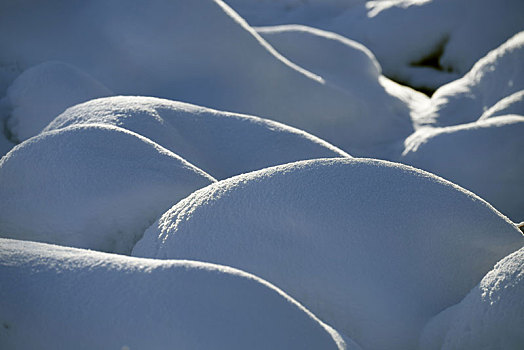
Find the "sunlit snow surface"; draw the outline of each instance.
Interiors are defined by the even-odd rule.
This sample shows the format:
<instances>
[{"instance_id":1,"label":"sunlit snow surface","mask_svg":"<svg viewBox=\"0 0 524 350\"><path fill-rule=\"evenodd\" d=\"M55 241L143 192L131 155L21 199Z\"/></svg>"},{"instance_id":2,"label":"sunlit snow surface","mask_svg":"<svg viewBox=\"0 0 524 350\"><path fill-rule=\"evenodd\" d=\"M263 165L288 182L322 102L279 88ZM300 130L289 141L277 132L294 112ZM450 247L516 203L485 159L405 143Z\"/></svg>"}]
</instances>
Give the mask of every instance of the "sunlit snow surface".
<instances>
[{"instance_id":1,"label":"sunlit snow surface","mask_svg":"<svg viewBox=\"0 0 524 350\"><path fill-rule=\"evenodd\" d=\"M512 222L524 222L524 3L520 0L225 0L135 0L45 1L0 1L0 238L0 261L0 349L64 348L109 349L330 349L523 349L522 235ZM197 261L139 259L121 256L132 252L136 255Z\"/></svg>"},{"instance_id":2,"label":"sunlit snow surface","mask_svg":"<svg viewBox=\"0 0 524 350\"><path fill-rule=\"evenodd\" d=\"M431 316L461 300L467 293L498 260L522 246L524 242L522 235L510 222L477 197L431 174L398 164L366 159L335 159L297 162L230 178L195 192L165 213L145 234L132 253L143 257L199 260L232 266L255 274L281 287L320 317L355 340L366 349L405 349L414 347L421 327Z\"/></svg>"}]
</instances>

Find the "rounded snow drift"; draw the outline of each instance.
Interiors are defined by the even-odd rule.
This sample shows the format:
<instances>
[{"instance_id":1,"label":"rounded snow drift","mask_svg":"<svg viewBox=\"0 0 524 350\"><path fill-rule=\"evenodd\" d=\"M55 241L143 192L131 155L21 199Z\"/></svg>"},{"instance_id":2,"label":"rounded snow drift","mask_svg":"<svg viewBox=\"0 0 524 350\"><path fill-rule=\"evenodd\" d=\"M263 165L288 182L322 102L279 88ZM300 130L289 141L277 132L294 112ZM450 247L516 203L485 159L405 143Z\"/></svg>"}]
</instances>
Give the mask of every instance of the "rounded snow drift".
<instances>
[{"instance_id":1,"label":"rounded snow drift","mask_svg":"<svg viewBox=\"0 0 524 350\"><path fill-rule=\"evenodd\" d=\"M243 173L289 162L308 159L336 157L349 157L348 154L320 139L303 131L272 121L251 116L224 112L185 103L150 97L126 96L119 96L93 100L70 108L54 120L45 130L56 130L72 125L99 123L118 126L142 135L172 151L218 179L222 179Z\"/></svg>"},{"instance_id":2,"label":"rounded snow drift","mask_svg":"<svg viewBox=\"0 0 524 350\"><path fill-rule=\"evenodd\" d=\"M321 318L349 336L366 349L410 349L416 346L421 328L433 316L445 308L458 302L476 285L496 261L520 247L524 239L515 226L483 200L455 185L433 175L407 166L377 160L355 159L324 159L287 164L227 179L197 191L174 206L149 228L133 250L135 256L191 259L228 265L253 273L280 287Z\"/></svg>"},{"instance_id":3,"label":"rounded snow drift","mask_svg":"<svg viewBox=\"0 0 524 350\"><path fill-rule=\"evenodd\" d=\"M111 91L88 74L67 63L55 61L49 61L31 67L18 76L8 89L7 94L8 108L11 108L10 117L7 122L10 131L20 142L36 135L50 122L67 108L76 104L95 98L112 95Z\"/></svg>"},{"instance_id":4,"label":"rounded snow drift","mask_svg":"<svg viewBox=\"0 0 524 350\"><path fill-rule=\"evenodd\" d=\"M280 290L257 277L229 267L189 261L163 261L133 258L110 254L55 246L39 243L0 239L0 323L0 348L6 349L262 349L360 349L344 342L340 335Z\"/></svg>"},{"instance_id":5,"label":"rounded snow drift","mask_svg":"<svg viewBox=\"0 0 524 350\"><path fill-rule=\"evenodd\" d=\"M524 221L524 183L522 179L524 171L524 159L522 155L524 148L524 116L508 116L495 117L472 123L457 126L442 128L421 129L406 140L406 147L400 161L443 177L477 194L490 203L514 222Z\"/></svg>"},{"instance_id":6,"label":"rounded snow drift","mask_svg":"<svg viewBox=\"0 0 524 350\"><path fill-rule=\"evenodd\" d=\"M145 229L172 205L194 191L215 181L212 177L171 152L143 137L120 128L101 125L83 125L41 134L17 146L0 160L0 236L4 237L45 242L112 252L130 253L134 244L142 235Z\"/></svg>"},{"instance_id":7,"label":"rounded snow drift","mask_svg":"<svg viewBox=\"0 0 524 350\"><path fill-rule=\"evenodd\" d=\"M524 347L524 295L524 247L520 250L501 260L459 304L447 309L435 317L428 323L421 338L421 349L497 349L518 350Z\"/></svg>"}]
</instances>

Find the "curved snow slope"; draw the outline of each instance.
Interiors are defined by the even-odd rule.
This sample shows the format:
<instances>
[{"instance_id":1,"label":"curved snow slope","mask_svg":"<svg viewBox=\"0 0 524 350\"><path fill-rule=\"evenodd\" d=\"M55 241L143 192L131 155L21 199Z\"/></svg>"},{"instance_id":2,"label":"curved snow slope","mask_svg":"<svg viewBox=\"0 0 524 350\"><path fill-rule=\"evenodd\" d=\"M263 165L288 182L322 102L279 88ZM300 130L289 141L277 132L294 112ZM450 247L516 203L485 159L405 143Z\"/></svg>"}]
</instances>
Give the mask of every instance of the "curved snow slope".
<instances>
[{"instance_id":1,"label":"curved snow slope","mask_svg":"<svg viewBox=\"0 0 524 350\"><path fill-rule=\"evenodd\" d=\"M94 98L112 95L111 91L87 74L68 64L60 62L45 62L29 68L16 78L7 91L7 103L10 109L7 125L16 140L23 141L37 134L51 121L68 107Z\"/></svg>"},{"instance_id":2,"label":"curved snow slope","mask_svg":"<svg viewBox=\"0 0 524 350\"><path fill-rule=\"evenodd\" d=\"M373 51L384 70L385 75L407 82L412 86L435 89L443 84L456 79L469 70L475 62L516 33L524 29L524 3L520 0L477 0L473 3L469 0L402 0L380 1L348 0L316 1L282 0L278 1L269 1L225 0L253 26L299 23L332 31L358 41Z\"/></svg>"},{"instance_id":3,"label":"curved snow slope","mask_svg":"<svg viewBox=\"0 0 524 350\"><path fill-rule=\"evenodd\" d=\"M428 124L439 126L447 126L476 121L491 107L495 106L499 101L524 89L524 32L520 32L499 47L492 51L476 63L474 67L463 77L438 89L430 100L430 106L423 117ZM521 109L519 114L524 114Z\"/></svg>"},{"instance_id":4,"label":"curved snow slope","mask_svg":"<svg viewBox=\"0 0 524 350\"><path fill-rule=\"evenodd\" d=\"M0 323L0 347L4 349L265 349L346 349L346 345L339 334L324 324L295 301L278 289L257 277L232 268L192 261L164 261L141 259L37 243L1 239L0 244Z\"/></svg>"},{"instance_id":5,"label":"curved snow slope","mask_svg":"<svg viewBox=\"0 0 524 350\"><path fill-rule=\"evenodd\" d=\"M401 162L434 173L470 190L485 199L513 221L518 222L524 220L524 181L522 181L524 172L524 116L509 115L490 118L477 122L442 128L433 128L421 129L407 139L404 153L400 159Z\"/></svg>"},{"instance_id":6,"label":"curved snow slope","mask_svg":"<svg viewBox=\"0 0 524 350\"><path fill-rule=\"evenodd\" d=\"M69 63L88 73L117 94L154 96L189 102L219 109L267 117L310 132L351 153L355 150L364 155L372 145L395 142L408 136L413 130L409 116L400 114L390 118L366 114L359 110L361 103L350 94L285 59L268 44L241 18L220 0L154 0L145 2L137 0L73 2L55 0L45 4L31 0L32 11L27 11L28 2L17 2L0 5L0 62L19 65L24 69L45 61L57 60Z\"/></svg>"},{"instance_id":7,"label":"curved snow slope","mask_svg":"<svg viewBox=\"0 0 524 350\"><path fill-rule=\"evenodd\" d=\"M93 100L70 108L54 120L45 130L56 130L72 125L100 123L118 126L142 135L170 150L216 178L221 179L275 165L306 159L334 157L350 157L346 153L322 140L304 132L279 123L255 117L218 111L185 103L149 97L138 97L120 96Z\"/></svg>"},{"instance_id":8,"label":"curved snow slope","mask_svg":"<svg viewBox=\"0 0 524 350\"><path fill-rule=\"evenodd\" d=\"M458 304L444 311L431 320L426 327L421 338L421 349L499 349L518 350L524 348L524 314L524 248L499 261L495 266L469 294Z\"/></svg>"},{"instance_id":9,"label":"curved snow slope","mask_svg":"<svg viewBox=\"0 0 524 350\"><path fill-rule=\"evenodd\" d=\"M381 161L361 159L325 159L292 163L242 175L221 181L198 191L176 204L148 229L133 250L133 255L160 258L182 258L218 263L239 268L257 275L277 285L298 300L322 319L348 335L366 349L411 349L415 347L421 329L428 319L445 308L460 301L498 260L522 246L524 239L519 230L484 201L458 187L431 174L403 165Z\"/></svg>"},{"instance_id":10,"label":"curved snow slope","mask_svg":"<svg viewBox=\"0 0 524 350\"><path fill-rule=\"evenodd\" d=\"M213 178L176 155L141 136L120 128L101 125L84 125L41 134L17 146L0 160L0 236L5 237L46 242L105 251L128 253L147 227L172 205L197 189L214 182Z\"/></svg>"},{"instance_id":11,"label":"curved snow slope","mask_svg":"<svg viewBox=\"0 0 524 350\"><path fill-rule=\"evenodd\" d=\"M361 44L334 33L300 25L284 25L282 26L256 27L256 31L281 54L300 66L343 88L353 88L356 84L350 80L356 80L360 83L365 84L376 83L381 72L381 68L371 51Z\"/></svg>"},{"instance_id":12,"label":"curved snow slope","mask_svg":"<svg viewBox=\"0 0 524 350\"><path fill-rule=\"evenodd\" d=\"M298 25L282 25L284 26L260 27L256 28L257 32L282 54L295 63L308 70L320 76L327 82L345 90L349 94L358 102L358 109L362 115L372 115L374 123L390 124L393 119L401 120L411 115L412 119L416 119L416 112L422 107L426 107L429 100L426 96L411 89L407 89L382 76L380 66L371 52L361 44L334 33ZM381 149L384 145L377 144L377 151L372 153L383 158L390 158L386 151ZM402 130L390 129L391 135L402 134Z\"/></svg>"},{"instance_id":13,"label":"curved snow slope","mask_svg":"<svg viewBox=\"0 0 524 350\"><path fill-rule=\"evenodd\" d=\"M498 116L513 114L524 115L524 89L523 89L508 96L502 99L483 113L479 120L482 120Z\"/></svg>"}]
</instances>

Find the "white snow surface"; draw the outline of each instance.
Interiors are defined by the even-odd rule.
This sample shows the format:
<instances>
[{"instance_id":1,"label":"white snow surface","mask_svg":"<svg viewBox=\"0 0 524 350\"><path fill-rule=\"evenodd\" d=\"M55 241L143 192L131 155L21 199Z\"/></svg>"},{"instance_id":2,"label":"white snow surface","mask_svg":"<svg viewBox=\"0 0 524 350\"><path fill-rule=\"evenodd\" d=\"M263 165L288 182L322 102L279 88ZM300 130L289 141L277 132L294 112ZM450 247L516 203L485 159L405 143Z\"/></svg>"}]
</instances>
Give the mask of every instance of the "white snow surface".
<instances>
[{"instance_id":1,"label":"white snow surface","mask_svg":"<svg viewBox=\"0 0 524 350\"><path fill-rule=\"evenodd\" d=\"M345 342L340 335L283 292L260 278L229 267L190 261L164 261L135 258L32 242L0 239L0 344L2 349L180 349L361 349L350 341Z\"/></svg>"},{"instance_id":2,"label":"white snow surface","mask_svg":"<svg viewBox=\"0 0 524 350\"><path fill-rule=\"evenodd\" d=\"M93 100L70 108L48 125L45 131L55 130L74 125L99 123L117 126L137 133L170 150L219 180L243 173L289 162L308 159L336 157L349 157L348 154L320 139L300 130L269 120L255 117L218 111L185 103L150 97L119 96Z\"/></svg>"},{"instance_id":3,"label":"white snow surface","mask_svg":"<svg viewBox=\"0 0 524 350\"><path fill-rule=\"evenodd\" d=\"M373 120L363 121L361 128L365 128L365 123L369 124L373 123L390 124L392 118L400 120L409 115L415 122L420 111L428 107L429 99L423 94L402 86L381 75L381 68L374 56L367 48L360 44L334 33L299 25L285 25L281 26L262 27L256 28L257 32L285 57L304 68L322 77L325 81L342 89L352 96L355 101L355 107L362 115L373 116ZM385 146L377 142L377 150L367 152L389 160L396 151L396 145L388 144L388 150L381 149ZM401 130L389 129L391 135L402 134Z\"/></svg>"},{"instance_id":4,"label":"white snow surface","mask_svg":"<svg viewBox=\"0 0 524 350\"><path fill-rule=\"evenodd\" d=\"M476 121L490 108L495 106L498 102L524 89L524 32L520 32L479 60L465 76L438 89L430 100L430 106L421 118L429 125L442 126L447 126ZM520 108L517 114L524 114ZM517 96L513 98L521 99Z\"/></svg>"},{"instance_id":5,"label":"white snow surface","mask_svg":"<svg viewBox=\"0 0 524 350\"><path fill-rule=\"evenodd\" d=\"M105 125L81 125L41 134L26 141L14 148L0 161L0 236L4 237L45 242L112 252L130 253L133 246L147 228L165 211L175 203L197 189L217 180L166 149L139 135L117 127Z\"/></svg>"},{"instance_id":6,"label":"white snow surface","mask_svg":"<svg viewBox=\"0 0 524 350\"><path fill-rule=\"evenodd\" d=\"M437 174L477 194L489 202L514 222L524 221L524 183L523 179L524 169L524 116L512 115L506 115L489 118L466 124L440 128L422 128L408 138L400 162Z\"/></svg>"},{"instance_id":7,"label":"white snow surface","mask_svg":"<svg viewBox=\"0 0 524 350\"><path fill-rule=\"evenodd\" d=\"M485 111L479 119L482 120L498 116L512 114L524 115L524 90L520 90L504 98L499 101L494 105Z\"/></svg>"},{"instance_id":8,"label":"white snow surface","mask_svg":"<svg viewBox=\"0 0 524 350\"><path fill-rule=\"evenodd\" d=\"M224 180L197 191L174 206L149 228L133 250L133 255L144 257L190 259L227 265L253 273L280 287L326 322L348 335L366 349L412 349L416 347L421 329L430 318L446 308L459 302L482 278L498 260L521 247L524 242L521 232L508 220L479 197L429 173L398 164L368 159L325 159L298 162L262 170Z\"/></svg>"},{"instance_id":9,"label":"white snow surface","mask_svg":"<svg viewBox=\"0 0 524 350\"><path fill-rule=\"evenodd\" d=\"M84 72L68 64L60 62L46 62L33 66L22 73L8 88L6 98L9 117L7 121L7 125L14 138L20 142L38 134L45 126L68 107L94 98L112 95L110 90Z\"/></svg>"},{"instance_id":10,"label":"white snow surface","mask_svg":"<svg viewBox=\"0 0 524 350\"><path fill-rule=\"evenodd\" d=\"M516 252L502 259L460 303L444 311L431 320L426 327L421 338L420 348L429 350L434 349L493 349L518 350L524 348L524 247Z\"/></svg>"},{"instance_id":11,"label":"white snow surface","mask_svg":"<svg viewBox=\"0 0 524 350\"><path fill-rule=\"evenodd\" d=\"M362 43L376 55L386 75L408 83L413 86L435 89L447 82L457 79L471 68L477 60L518 32L524 30L524 3L520 0L476 0L472 4L471 0L400 0L378 1L350 0L316 1L282 0L278 1L242 0L225 0L252 25L303 24L335 32ZM433 55L438 63L437 67L416 65L420 61Z\"/></svg>"},{"instance_id":12,"label":"white snow surface","mask_svg":"<svg viewBox=\"0 0 524 350\"><path fill-rule=\"evenodd\" d=\"M343 89L293 63L279 53L263 39L239 16L220 0L203 0L183 1L154 0L146 2L137 0L113 1L95 0L80 4L76 2L55 0L50 2L26 1L12 2L0 5L0 63L7 66L15 64L24 70L38 64L52 60L68 63L87 73L118 95L146 95L187 102L218 109L265 117L305 130L355 155L378 156L387 149L387 145L399 142L413 131L409 112L404 107L385 115L381 106L376 111L354 94L361 86L360 80L355 80L350 89ZM388 102L378 99L369 105L379 106ZM25 9L31 5L31 12ZM368 79L377 79L370 75Z\"/></svg>"}]
</instances>

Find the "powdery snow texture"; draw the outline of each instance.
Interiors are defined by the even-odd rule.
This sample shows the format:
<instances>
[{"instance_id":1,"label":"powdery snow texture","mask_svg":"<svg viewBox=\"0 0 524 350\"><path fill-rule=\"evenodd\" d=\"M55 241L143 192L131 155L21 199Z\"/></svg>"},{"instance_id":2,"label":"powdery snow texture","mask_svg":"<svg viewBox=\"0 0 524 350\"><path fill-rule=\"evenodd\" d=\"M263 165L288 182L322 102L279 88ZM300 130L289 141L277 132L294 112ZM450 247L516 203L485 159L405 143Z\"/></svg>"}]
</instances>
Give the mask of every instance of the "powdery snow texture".
<instances>
[{"instance_id":1,"label":"powdery snow texture","mask_svg":"<svg viewBox=\"0 0 524 350\"><path fill-rule=\"evenodd\" d=\"M359 159L325 159L287 164L227 179L197 191L174 206L149 228L133 250L133 255L149 257L193 259L232 266L255 274L282 288L322 319L349 336L366 349L413 349L417 343L420 330L430 318L445 308L459 302L499 259L523 246L524 240L519 230L484 201L457 186L428 173L409 167L383 161Z\"/></svg>"},{"instance_id":2,"label":"powdery snow texture","mask_svg":"<svg viewBox=\"0 0 524 350\"><path fill-rule=\"evenodd\" d=\"M270 120L249 116L218 111L185 103L150 97L138 97L120 96L94 100L70 108L54 120L44 131L60 129L72 125L99 123L121 127L144 136L175 153L216 178L221 179L247 172L299 160L333 157L349 157L348 154L320 139L304 132Z\"/></svg>"},{"instance_id":3,"label":"powdery snow texture","mask_svg":"<svg viewBox=\"0 0 524 350\"><path fill-rule=\"evenodd\" d=\"M350 342L346 345L341 336L281 291L263 280L233 268L191 261L164 261L140 259L38 243L0 239L0 250L0 345L1 349L169 349L360 349Z\"/></svg>"},{"instance_id":4,"label":"powdery snow texture","mask_svg":"<svg viewBox=\"0 0 524 350\"><path fill-rule=\"evenodd\" d=\"M152 224L160 215L176 202L194 191L215 181L212 177L166 149L137 134L117 127L104 125L82 125L41 134L13 148L0 162L0 236L4 237L45 242L112 252L129 253L146 228Z\"/></svg>"},{"instance_id":5,"label":"powdery snow texture","mask_svg":"<svg viewBox=\"0 0 524 350\"><path fill-rule=\"evenodd\" d=\"M444 311L433 319L425 329L421 341L421 349L494 349L518 350L524 348L524 247L518 251L501 260L459 304Z\"/></svg>"}]
</instances>

